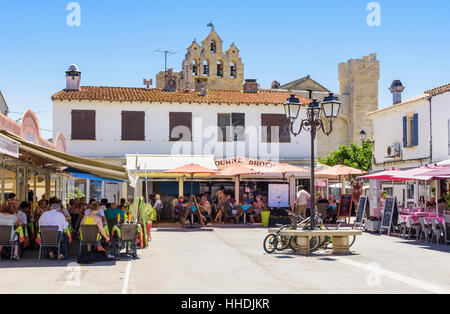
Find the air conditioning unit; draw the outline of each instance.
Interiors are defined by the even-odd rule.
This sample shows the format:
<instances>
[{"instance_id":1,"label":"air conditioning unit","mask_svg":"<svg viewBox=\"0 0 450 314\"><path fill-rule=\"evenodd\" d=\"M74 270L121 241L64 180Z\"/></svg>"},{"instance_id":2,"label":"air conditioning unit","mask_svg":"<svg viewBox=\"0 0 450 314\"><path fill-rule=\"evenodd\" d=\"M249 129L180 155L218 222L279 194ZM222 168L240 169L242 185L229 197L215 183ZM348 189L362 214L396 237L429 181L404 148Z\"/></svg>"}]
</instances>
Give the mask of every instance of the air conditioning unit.
<instances>
[{"instance_id":1,"label":"air conditioning unit","mask_svg":"<svg viewBox=\"0 0 450 314\"><path fill-rule=\"evenodd\" d=\"M400 144L392 144L394 145L390 145L387 150L388 157L394 158L395 157L399 157L401 153L401 148Z\"/></svg>"}]
</instances>

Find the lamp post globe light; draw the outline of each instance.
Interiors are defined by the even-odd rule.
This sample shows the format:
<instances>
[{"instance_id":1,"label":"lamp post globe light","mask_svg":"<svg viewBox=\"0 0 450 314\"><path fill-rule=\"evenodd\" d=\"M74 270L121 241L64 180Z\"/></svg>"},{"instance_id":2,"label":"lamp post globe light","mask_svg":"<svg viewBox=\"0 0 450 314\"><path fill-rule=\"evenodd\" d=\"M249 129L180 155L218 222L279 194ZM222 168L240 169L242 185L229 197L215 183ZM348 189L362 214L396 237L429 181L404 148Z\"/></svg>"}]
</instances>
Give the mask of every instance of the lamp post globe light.
<instances>
[{"instance_id":1,"label":"lamp post globe light","mask_svg":"<svg viewBox=\"0 0 450 314\"><path fill-rule=\"evenodd\" d=\"M360 134L361 140L362 142L366 141L367 137L367 134L365 130L361 130Z\"/></svg>"},{"instance_id":2,"label":"lamp post globe light","mask_svg":"<svg viewBox=\"0 0 450 314\"><path fill-rule=\"evenodd\" d=\"M315 141L317 134L317 132L321 130L328 136L330 135L333 129L333 123L338 118L341 104L337 96L331 93L320 103L316 99L312 99L308 105L302 105L299 99L295 95L291 95L286 101L284 105L286 116L290 123L290 129L292 134L296 137L303 131L310 132L311 140L311 182L310 186L311 202L311 228L314 228L316 224L315 187ZM299 131L294 131L294 124L299 118L302 107L306 107L306 119L302 118L301 117Z\"/></svg>"}]
</instances>

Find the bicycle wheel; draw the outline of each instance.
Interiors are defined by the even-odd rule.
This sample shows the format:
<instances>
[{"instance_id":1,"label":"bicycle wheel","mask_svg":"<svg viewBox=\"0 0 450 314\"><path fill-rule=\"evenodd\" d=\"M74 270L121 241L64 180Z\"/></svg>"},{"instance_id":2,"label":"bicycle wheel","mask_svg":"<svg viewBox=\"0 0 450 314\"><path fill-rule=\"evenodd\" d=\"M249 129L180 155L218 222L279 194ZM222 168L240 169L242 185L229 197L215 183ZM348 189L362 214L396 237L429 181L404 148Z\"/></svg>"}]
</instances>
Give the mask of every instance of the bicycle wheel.
<instances>
[{"instance_id":1,"label":"bicycle wheel","mask_svg":"<svg viewBox=\"0 0 450 314\"><path fill-rule=\"evenodd\" d=\"M289 246L290 237L281 235L281 231L290 229L293 226L288 225L281 228L280 229L277 233L278 241L278 245L276 246L276 250L278 251L282 251L288 248Z\"/></svg>"},{"instance_id":2,"label":"bicycle wheel","mask_svg":"<svg viewBox=\"0 0 450 314\"><path fill-rule=\"evenodd\" d=\"M274 234L270 234L265 238L264 243L264 250L269 254L270 254L274 253L278 244L278 240L276 235Z\"/></svg>"}]
</instances>

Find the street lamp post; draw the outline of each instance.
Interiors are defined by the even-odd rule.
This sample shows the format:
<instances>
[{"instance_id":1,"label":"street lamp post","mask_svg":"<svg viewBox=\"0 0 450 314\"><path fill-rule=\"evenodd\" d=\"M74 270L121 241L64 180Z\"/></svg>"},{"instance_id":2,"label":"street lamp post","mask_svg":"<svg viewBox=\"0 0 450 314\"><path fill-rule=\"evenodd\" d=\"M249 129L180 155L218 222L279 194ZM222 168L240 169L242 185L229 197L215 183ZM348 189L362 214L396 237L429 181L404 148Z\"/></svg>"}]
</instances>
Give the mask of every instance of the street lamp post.
<instances>
[{"instance_id":1,"label":"street lamp post","mask_svg":"<svg viewBox=\"0 0 450 314\"><path fill-rule=\"evenodd\" d=\"M297 120L303 106L300 101L295 95L291 95L286 101L284 105L286 116L290 123L290 128L291 132L294 136L298 136L303 131L310 132L311 140L311 181L310 185L311 201L311 228L314 228L316 224L315 188L315 140L318 132L321 130L328 136L331 134L334 120L338 117L341 103L340 104L338 97L331 93L320 103L314 98L306 107L306 119L301 119L299 131L294 131L294 123ZM326 128L324 121L328 121L328 131ZM321 118L323 113L325 119Z\"/></svg>"}]
</instances>

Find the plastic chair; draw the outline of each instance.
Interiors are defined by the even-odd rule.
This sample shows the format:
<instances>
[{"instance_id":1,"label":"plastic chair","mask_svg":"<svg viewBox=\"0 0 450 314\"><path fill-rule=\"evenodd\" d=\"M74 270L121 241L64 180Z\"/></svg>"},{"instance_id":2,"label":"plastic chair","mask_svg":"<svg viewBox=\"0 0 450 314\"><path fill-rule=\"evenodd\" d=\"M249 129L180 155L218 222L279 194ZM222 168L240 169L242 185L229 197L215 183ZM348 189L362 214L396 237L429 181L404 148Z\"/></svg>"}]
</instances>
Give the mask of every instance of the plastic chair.
<instances>
[{"instance_id":1,"label":"plastic chair","mask_svg":"<svg viewBox=\"0 0 450 314\"><path fill-rule=\"evenodd\" d=\"M99 236L99 230L97 225L81 225L80 228L80 239L78 255L79 256L81 255L82 247L83 246L89 246L91 245L96 246L100 243Z\"/></svg>"},{"instance_id":2,"label":"plastic chair","mask_svg":"<svg viewBox=\"0 0 450 314\"><path fill-rule=\"evenodd\" d=\"M4 225L0 226L0 246L5 247L9 247L11 251L11 255L10 257L11 261L13 259L14 249L14 245L18 245L18 241L13 239L15 239L15 236L11 241L11 235L13 231L14 226L9 226Z\"/></svg>"},{"instance_id":3,"label":"plastic chair","mask_svg":"<svg viewBox=\"0 0 450 314\"><path fill-rule=\"evenodd\" d=\"M430 240L431 230L432 232L430 225L426 222L424 217L419 217L419 221L421 226L421 234L420 238L424 237L423 238L424 240L428 242Z\"/></svg>"},{"instance_id":4,"label":"plastic chair","mask_svg":"<svg viewBox=\"0 0 450 314\"><path fill-rule=\"evenodd\" d=\"M408 231L409 229L408 236L410 239L412 236L412 231L414 231L416 236L416 240L420 238L420 234L421 228L420 224L415 223L415 221L410 217L408 217L406 221L406 226Z\"/></svg>"},{"instance_id":5,"label":"plastic chair","mask_svg":"<svg viewBox=\"0 0 450 314\"><path fill-rule=\"evenodd\" d=\"M440 224L433 218L431 219L432 227L432 235L431 240L432 242L434 237L436 239L436 243L438 244L440 243L441 235L443 232L444 231Z\"/></svg>"},{"instance_id":6,"label":"plastic chair","mask_svg":"<svg viewBox=\"0 0 450 314\"><path fill-rule=\"evenodd\" d=\"M121 235L122 236L118 237L117 244L117 258L118 256L119 258L122 245L122 243L125 244L126 251L125 255L130 255L136 258L137 258L137 245L138 229L138 225L136 224L122 224L121 226L120 224ZM131 254L130 252L131 249Z\"/></svg>"},{"instance_id":7,"label":"plastic chair","mask_svg":"<svg viewBox=\"0 0 450 314\"><path fill-rule=\"evenodd\" d=\"M59 258L60 254L61 238L60 238L58 230L58 226L41 226L40 229L40 236L41 242L39 250L39 255L38 259L40 262L41 258L42 249L47 248L52 248L57 247L58 253L57 255Z\"/></svg>"},{"instance_id":8,"label":"plastic chair","mask_svg":"<svg viewBox=\"0 0 450 314\"><path fill-rule=\"evenodd\" d=\"M445 243L448 244L450 243L450 215L444 215L444 227Z\"/></svg>"}]
</instances>

